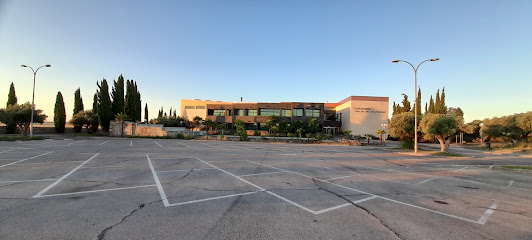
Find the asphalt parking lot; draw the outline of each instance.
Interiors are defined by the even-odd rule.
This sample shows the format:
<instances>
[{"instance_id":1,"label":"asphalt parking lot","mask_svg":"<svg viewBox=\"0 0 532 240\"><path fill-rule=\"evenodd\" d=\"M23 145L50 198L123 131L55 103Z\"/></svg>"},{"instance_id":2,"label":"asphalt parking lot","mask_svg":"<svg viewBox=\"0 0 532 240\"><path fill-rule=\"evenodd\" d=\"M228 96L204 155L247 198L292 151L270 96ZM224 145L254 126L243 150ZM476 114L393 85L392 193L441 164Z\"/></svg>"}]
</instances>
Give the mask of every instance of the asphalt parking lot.
<instances>
[{"instance_id":1,"label":"asphalt parking lot","mask_svg":"<svg viewBox=\"0 0 532 240\"><path fill-rule=\"evenodd\" d=\"M75 138L25 142L0 142L0 239L532 239L532 174L524 172L497 170L491 165L504 164L532 165L531 156L476 154L469 157L453 158L401 154L392 149L353 146L183 140L99 138Z\"/></svg>"}]
</instances>

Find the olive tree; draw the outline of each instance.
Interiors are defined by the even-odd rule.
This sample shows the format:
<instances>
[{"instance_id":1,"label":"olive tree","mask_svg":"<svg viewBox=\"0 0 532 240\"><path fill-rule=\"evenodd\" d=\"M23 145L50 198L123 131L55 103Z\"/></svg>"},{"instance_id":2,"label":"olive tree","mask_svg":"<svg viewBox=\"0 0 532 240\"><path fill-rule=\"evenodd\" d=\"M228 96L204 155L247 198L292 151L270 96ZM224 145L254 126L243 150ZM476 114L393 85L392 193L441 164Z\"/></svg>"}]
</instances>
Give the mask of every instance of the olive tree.
<instances>
[{"instance_id":1,"label":"olive tree","mask_svg":"<svg viewBox=\"0 0 532 240\"><path fill-rule=\"evenodd\" d=\"M441 152L447 152L453 135L456 133L459 127L461 119L453 115L435 114L427 113L423 118L420 123L420 130L423 134L423 138L429 140L435 138L439 141L441 148Z\"/></svg>"}]
</instances>

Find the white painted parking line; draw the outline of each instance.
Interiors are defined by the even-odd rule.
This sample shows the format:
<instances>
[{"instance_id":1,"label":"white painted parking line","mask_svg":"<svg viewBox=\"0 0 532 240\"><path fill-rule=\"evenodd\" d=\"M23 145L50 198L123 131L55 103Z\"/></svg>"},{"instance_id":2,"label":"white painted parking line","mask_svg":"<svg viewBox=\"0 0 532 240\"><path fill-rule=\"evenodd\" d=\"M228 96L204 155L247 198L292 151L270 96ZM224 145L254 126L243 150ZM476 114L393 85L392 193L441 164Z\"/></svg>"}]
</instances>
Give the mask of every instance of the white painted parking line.
<instances>
[{"instance_id":1,"label":"white painted parking line","mask_svg":"<svg viewBox=\"0 0 532 240\"><path fill-rule=\"evenodd\" d=\"M35 156L27 158L17 161L13 162L8 164L0 165L0 168L3 167L19 163L20 162L21 162L32 159L42 156L47 155L51 153L53 153L53 151L52 151L50 152L49 152Z\"/></svg>"},{"instance_id":2,"label":"white painted parking line","mask_svg":"<svg viewBox=\"0 0 532 240\"><path fill-rule=\"evenodd\" d=\"M163 148L163 146L161 146L158 142L154 141L152 142L156 143L159 147Z\"/></svg>"},{"instance_id":3,"label":"white painted parking line","mask_svg":"<svg viewBox=\"0 0 532 240\"><path fill-rule=\"evenodd\" d=\"M433 180L436 178L429 178L431 179L427 179L423 181L413 184L416 185L422 184Z\"/></svg>"},{"instance_id":4,"label":"white painted parking line","mask_svg":"<svg viewBox=\"0 0 532 240\"><path fill-rule=\"evenodd\" d=\"M191 169L185 169L169 170L161 171L157 171L157 173L161 173L178 172L184 172L193 171L210 170L218 170L215 168L193 168Z\"/></svg>"},{"instance_id":5,"label":"white painted parking line","mask_svg":"<svg viewBox=\"0 0 532 240\"><path fill-rule=\"evenodd\" d=\"M70 195L83 194L90 193L103 192L120 190L133 189L156 186L155 184L152 184L148 185L136 186L128 187L114 188L97 190L83 191L78 192L62 193L58 194L42 195L38 197L48 197L63 196Z\"/></svg>"},{"instance_id":6,"label":"white painted parking line","mask_svg":"<svg viewBox=\"0 0 532 240\"><path fill-rule=\"evenodd\" d=\"M119 166L107 165L104 165L100 166L93 166L83 167L83 169L101 168L120 168L135 167L139 167L139 165L125 165Z\"/></svg>"},{"instance_id":7,"label":"white painted parking line","mask_svg":"<svg viewBox=\"0 0 532 240\"><path fill-rule=\"evenodd\" d=\"M34 180L18 180L8 181L4 181L0 182L0 184L7 183L13 183L30 182L47 181L53 181L57 179L36 179Z\"/></svg>"},{"instance_id":8,"label":"white painted parking line","mask_svg":"<svg viewBox=\"0 0 532 240\"><path fill-rule=\"evenodd\" d=\"M254 176L258 175L271 174L278 173L287 172L285 171L276 171L272 172L259 173L253 174L241 175L238 177L243 177Z\"/></svg>"},{"instance_id":9,"label":"white painted parking line","mask_svg":"<svg viewBox=\"0 0 532 240\"><path fill-rule=\"evenodd\" d=\"M4 153L12 151L13 150L8 150L4 151L1 151L0 153Z\"/></svg>"},{"instance_id":10,"label":"white painted parking line","mask_svg":"<svg viewBox=\"0 0 532 240\"><path fill-rule=\"evenodd\" d=\"M491 200L495 201L502 202L515 205L523 206L532 208L532 205L530 205L514 202L502 200L499 199L489 198L473 195L467 194L456 192L454 193L459 194L474 197L484 199Z\"/></svg>"},{"instance_id":11,"label":"white painted parking line","mask_svg":"<svg viewBox=\"0 0 532 240\"><path fill-rule=\"evenodd\" d=\"M347 178L359 175L362 175L360 174L353 174L355 175L351 175L338 177L326 179L323 180L325 181L337 180L340 179Z\"/></svg>"},{"instance_id":12,"label":"white painted parking line","mask_svg":"<svg viewBox=\"0 0 532 240\"><path fill-rule=\"evenodd\" d=\"M74 142L64 145L58 145L61 146L70 146L74 144L75 144L87 141L88 140L83 140Z\"/></svg>"},{"instance_id":13,"label":"white painted parking line","mask_svg":"<svg viewBox=\"0 0 532 240\"><path fill-rule=\"evenodd\" d=\"M193 147L186 144L181 143L177 141L175 142L178 144L183 145L190 148L197 150L200 150L197 148Z\"/></svg>"},{"instance_id":14,"label":"white painted parking line","mask_svg":"<svg viewBox=\"0 0 532 240\"><path fill-rule=\"evenodd\" d=\"M247 160L227 160L223 161L208 161L208 162L212 163L216 163L231 162L236 162L245 161L249 161Z\"/></svg>"},{"instance_id":15,"label":"white painted parking line","mask_svg":"<svg viewBox=\"0 0 532 240\"><path fill-rule=\"evenodd\" d=\"M338 209L343 207L350 206L353 204L351 203L347 203L333 207L317 211L313 212L314 215L315 213L315 215L327 212Z\"/></svg>"},{"instance_id":16,"label":"white painted parking line","mask_svg":"<svg viewBox=\"0 0 532 240\"><path fill-rule=\"evenodd\" d=\"M369 197L355 201L350 201L350 203L346 203L341 205L329 208L318 211L315 211L314 214L319 214L327 212L344 207L353 205L354 204L362 203L363 202L377 198L377 196L371 196Z\"/></svg>"},{"instance_id":17,"label":"white painted parking line","mask_svg":"<svg viewBox=\"0 0 532 240\"><path fill-rule=\"evenodd\" d=\"M466 169L469 167L465 166L467 167L464 167L453 172L458 172Z\"/></svg>"},{"instance_id":18,"label":"white painted parking line","mask_svg":"<svg viewBox=\"0 0 532 240\"><path fill-rule=\"evenodd\" d=\"M302 176L317 180L323 182L327 183L346 189L365 194L377 197L381 199L387 200L393 202L408 206L435 213L453 218L465 221L474 223L478 223L478 221L476 221L469 219L453 215L438 211L411 204L392 199L363 191L345 186L338 184L330 182L316 178L303 174L275 167L270 166L252 161L249 161L263 166L264 166L280 170L284 170L291 173Z\"/></svg>"},{"instance_id":19,"label":"white painted parking line","mask_svg":"<svg viewBox=\"0 0 532 240\"><path fill-rule=\"evenodd\" d=\"M485 224L488 219L493 213L497 207L497 204L494 204L488 208L484 214L478 221L479 224Z\"/></svg>"},{"instance_id":20,"label":"white painted parking line","mask_svg":"<svg viewBox=\"0 0 532 240\"><path fill-rule=\"evenodd\" d=\"M183 205L188 204L207 201L213 200L226 198L240 196L252 194L264 191L262 190L258 190L260 191L248 192L238 194L234 194L222 196L209 198L202 199L189 201L185 202L169 204L168 207L175 206Z\"/></svg>"},{"instance_id":21,"label":"white painted parking line","mask_svg":"<svg viewBox=\"0 0 532 240\"><path fill-rule=\"evenodd\" d=\"M316 213L312 210L303 206L292 201L281 196L274 193L270 191L265 191L268 193L282 200L291 204L300 208L313 214L315 214Z\"/></svg>"},{"instance_id":22,"label":"white painted parking line","mask_svg":"<svg viewBox=\"0 0 532 240\"><path fill-rule=\"evenodd\" d=\"M147 154L146 157L148 161L150 167L159 192L164 206L167 207L169 206L169 202L163 189L159 179L157 173L154 168L149 156Z\"/></svg>"},{"instance_id":23,"label":"white painted parking line","mask_svg":"<svg viewBox=\"0 0 532 240\"><path fill-rule=\"evenodd\" d=\"M265 190L265 189L254 184L238 176L227 171L217 167L199 158L195 157L195 158L204 163L219 170L228 174L244 182L248 183L248 184L253 186L263 191Z\"/></svg>"},{"instance_id":24,"label":"white painted parking line","mask_svg":"<svg viewBox=\"0 0 532 240\"><path fill-rule=\"evenodd\" d=\"M55 182L50 185L32 197L33 198L37 198L44 194L47 191L59 183L74 172L93 159L99 155L101 153L96 153L90 158L81 164L79 165L68 173L63 176Z\"/></svg>"},{"instance_id":25,"label":"white painted parking line","mask_svg":"<svg viewBox=\"0 0 532 240\"><path fill-rule=\"evenodd\" d=\"M130 146L131 148L132 146L132 141L131 139ZM162 147L162 146L161 145L161 147Z\"/></svg>"},{"instance_id":26,"label":"white painted parking line","mask_svg":"<svg viewBox=\"0 0 532 240\"><path fill-rule=\"evenodd\" d=\"M66 161L50 162L44 162L28 163L24 163L12 164L15 165L41 165L52 164L67 163L71 163L82 162L85 160L82 160L78 161Z\"/></svg>"},{"instance_id":27,"label":"white painted parking line","mask_svg":"<svg viewBox=\"0 0 532 240\"><path fill-rule=\"evenodd\" d=\"M107 140L107 141L100 143L99 146L101 146L110 141L111 140Z\"/></svg>"},{"instance_id":28,"label":"white painted parking line","mask_svg":"<svg viewBox=\"0 0 532 240\"><path fill-rule=\"evenodd\" d=\"M507 186L507 187L511 187L514 182L514 180L510 180Z\"/></svg>"}]
</instances>

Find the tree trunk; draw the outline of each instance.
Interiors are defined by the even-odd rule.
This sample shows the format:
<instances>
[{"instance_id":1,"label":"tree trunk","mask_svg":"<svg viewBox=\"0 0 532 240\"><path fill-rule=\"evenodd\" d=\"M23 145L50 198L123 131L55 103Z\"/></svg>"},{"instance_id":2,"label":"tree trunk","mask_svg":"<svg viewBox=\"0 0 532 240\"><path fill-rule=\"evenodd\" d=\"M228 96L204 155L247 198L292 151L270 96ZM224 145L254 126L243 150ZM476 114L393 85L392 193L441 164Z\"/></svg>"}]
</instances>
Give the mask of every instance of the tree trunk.
<instances>
[{"instance_id":1,"label":"tree trunk","mask_svg":"<svg viewBox=\"0 0 532 240\"><path fill-rule=\"evenodd\" d=\"M380 135L380 145L382 145L382 132Z\"/></svg>"},{"instance_id":2,"label":"tree trunk","mask_svg":"<svg viewBox=\"0 0 532 240\"><path fill-rule=\"evenodd\" d=\"M447 137L449 138L445 140L445 152L448 152L450 143L452 139L450 138L452 137Z\"/></svg>"},{"instance_id":3,"label":"tree trunk","mask_svg":"<svg viewBox=\"0 0 532 240\"><path fill-rule=\"evenodd\" d=\"M447 137L447 139L446 139L441 136L436 136L440 144L441 148L440 152L448 152L449 146L452 139L451 137Z\"/></svg>"},{"instance_id":4,"label":"tree trunk","mask_svg":"<svg viewBox=\"0 0 532 240\"><path fill-rule=\"evenodd\" d=\"M446 152L447 150L446 140L442 137L440 136L436 136L436 139L439 141L441 149L440 152Z\"/></svg>"}]
</instances>

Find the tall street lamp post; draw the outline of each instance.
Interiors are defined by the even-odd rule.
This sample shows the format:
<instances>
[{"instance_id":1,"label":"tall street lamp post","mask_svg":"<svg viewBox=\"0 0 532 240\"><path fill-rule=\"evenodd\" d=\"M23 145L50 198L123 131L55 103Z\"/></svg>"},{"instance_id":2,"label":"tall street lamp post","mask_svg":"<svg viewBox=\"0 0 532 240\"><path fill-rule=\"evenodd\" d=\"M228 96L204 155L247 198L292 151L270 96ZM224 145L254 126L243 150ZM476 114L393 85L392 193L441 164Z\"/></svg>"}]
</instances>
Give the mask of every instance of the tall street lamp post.
<instances>
[{"instance_id":1,"label":"tall street lamp post","mask_svg":"<svg viewBox=\"0 0 532 240\"><path fill-rule=\"evenodd\" d=\"M30 138L33 137L33 128L34 110L34 103L35 87L35 83L36 75L39 69L43 67L51 67L50 63L46 65L41 66L35 70L31 67L26 65L21 65L21 67L26 67L30 68L33 72L34 76L33 83L32 103L31 119L30 126Z\"/></svg>"},{"instance_id":2,"label":"tall street lamp post","mask_svg":"<svg viewBox=\"0 0 532 240\"><path fill-rule=\"evenodd\" d=\"M438 58L431 58L433 59L428 59L423 61L416 67L415 67L410 63L408 61L400 60L393 60L392 63L404 62L409 64L413 69L415 74L415 99L417 105L417 92L418 92L417 87L417 71L422 64L428 61L437 61L440 59ZM415 111L414 109L415 115L415 137L414 141L415 145L415 153L419 152L418 151L418 138L417 123L418 115L417 110L418 106L416 105L415 106Z\"/></svg>"}]
</instances>

